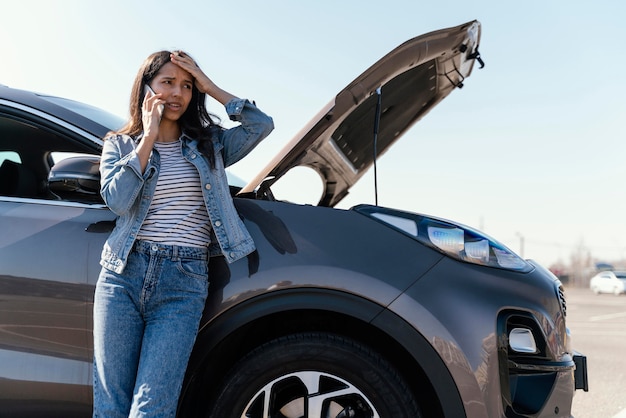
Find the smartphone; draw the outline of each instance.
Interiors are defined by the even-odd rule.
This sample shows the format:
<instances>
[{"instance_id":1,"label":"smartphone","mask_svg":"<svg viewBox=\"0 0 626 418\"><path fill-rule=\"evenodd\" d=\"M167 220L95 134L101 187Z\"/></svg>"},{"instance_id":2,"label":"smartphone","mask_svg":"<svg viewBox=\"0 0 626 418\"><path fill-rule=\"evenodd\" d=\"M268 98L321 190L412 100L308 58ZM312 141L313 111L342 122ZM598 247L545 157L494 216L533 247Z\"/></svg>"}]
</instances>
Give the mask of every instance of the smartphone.
<instances>
[{"instance_id":1,"label":"smartphone","mask_svg":"<svg viewBox=\"0 0 626 418\"><path fill-rule=\"evenodd\" d=\"M148 91L151 95L155 95L156 94L148 84L146 83L145 85L144 94L148 94ZM164 109L164 105L162 104L158 107L160 117L161 116L162 116Z\"/></svg>"}]
</instances>

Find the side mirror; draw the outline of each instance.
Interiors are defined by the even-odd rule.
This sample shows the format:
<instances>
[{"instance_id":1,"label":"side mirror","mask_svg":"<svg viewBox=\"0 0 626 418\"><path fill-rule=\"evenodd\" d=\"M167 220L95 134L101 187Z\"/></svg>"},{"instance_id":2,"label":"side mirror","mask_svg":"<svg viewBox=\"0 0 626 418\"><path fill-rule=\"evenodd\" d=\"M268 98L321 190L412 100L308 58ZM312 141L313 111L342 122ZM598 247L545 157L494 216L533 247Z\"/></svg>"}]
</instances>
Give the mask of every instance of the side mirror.
<instances>
[{"instance_id":1,"label":"side mirror","mask_svg":"<svg viewBox=\"0 0 626 418\"><path fill-rule=\"evenodd\" d=\"M99 166L100 160L99 156L93 155L81 155L66 158L58 162L52 167L48 177L48 185L51 192L64 200L92 203L104 203L100 195L100 179Z\"/></svg>"}]
</instances>

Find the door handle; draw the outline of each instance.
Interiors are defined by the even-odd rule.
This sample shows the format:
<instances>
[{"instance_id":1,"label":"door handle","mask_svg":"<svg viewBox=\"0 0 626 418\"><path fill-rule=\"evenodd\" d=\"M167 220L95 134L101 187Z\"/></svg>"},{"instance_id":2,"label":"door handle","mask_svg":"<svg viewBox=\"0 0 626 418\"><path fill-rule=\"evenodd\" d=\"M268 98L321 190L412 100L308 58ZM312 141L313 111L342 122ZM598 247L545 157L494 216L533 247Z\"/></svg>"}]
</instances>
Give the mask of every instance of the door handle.
<instances>
[{"instance_id":1,"label":"door handle","mask_svg":"<svg viewBox=\"0 0 626 418\"><path fill-rule=\"evenodd\" d=\"M100 221L89 224L85 230L86 232L95 233L107 233L112 231L115 226L116 220L110 220L105 221Z\"/></svg>"}]
</instances>

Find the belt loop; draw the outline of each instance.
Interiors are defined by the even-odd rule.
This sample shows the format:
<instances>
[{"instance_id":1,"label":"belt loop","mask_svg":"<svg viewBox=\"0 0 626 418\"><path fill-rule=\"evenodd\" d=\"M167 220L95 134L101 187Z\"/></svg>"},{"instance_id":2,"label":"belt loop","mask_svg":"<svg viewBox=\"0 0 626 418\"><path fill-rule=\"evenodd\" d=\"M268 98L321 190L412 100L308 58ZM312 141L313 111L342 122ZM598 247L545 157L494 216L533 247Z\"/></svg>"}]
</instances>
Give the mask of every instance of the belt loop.
<instances>
[{"instance_id":1,"label":"belt loop","mask_svg":"<svg viewBox=\"0 0 626 418\"><path fill-rule=\"evenodd\" d=\"M172 259L173 261L177 261L178 259L178 247L177 245L173 245L172 248Z\"/></svg>"}]
</instances>

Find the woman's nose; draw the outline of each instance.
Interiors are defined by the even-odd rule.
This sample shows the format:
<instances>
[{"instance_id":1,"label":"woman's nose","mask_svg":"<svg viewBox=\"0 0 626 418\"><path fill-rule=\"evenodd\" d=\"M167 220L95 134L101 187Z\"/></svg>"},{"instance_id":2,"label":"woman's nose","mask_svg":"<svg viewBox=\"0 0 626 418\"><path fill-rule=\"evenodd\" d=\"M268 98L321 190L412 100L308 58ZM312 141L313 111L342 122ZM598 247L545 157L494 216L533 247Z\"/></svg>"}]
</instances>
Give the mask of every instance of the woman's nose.
<instances>
[{"instance_id":1,"label":"woman's nose","mask_svg":"<svg viewBox=\"0 0 626 418\"><path fill-rule=\"evenodd\" d=\"M181 87L179 86L173 86L171 93L174 96L180 96L181 92Z\"/></svg>"}]
</instances>

